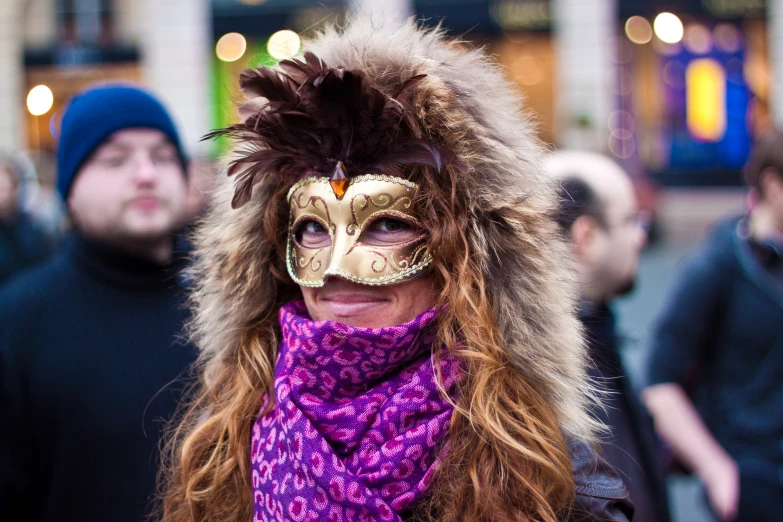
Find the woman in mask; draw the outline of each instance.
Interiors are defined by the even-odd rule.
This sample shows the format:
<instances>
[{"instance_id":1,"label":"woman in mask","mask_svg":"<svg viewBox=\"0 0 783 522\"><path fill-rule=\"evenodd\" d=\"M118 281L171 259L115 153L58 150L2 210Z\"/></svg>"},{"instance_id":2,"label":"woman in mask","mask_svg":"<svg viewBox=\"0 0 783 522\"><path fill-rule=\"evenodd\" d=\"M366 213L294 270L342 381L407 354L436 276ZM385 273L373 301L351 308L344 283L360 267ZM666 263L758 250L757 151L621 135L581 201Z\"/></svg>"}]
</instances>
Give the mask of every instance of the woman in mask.
<instances>
[{"instance_id":1,"label":"woman in mask","mask_svg":"<svg viewBox=\"0 0 783 522\"><path fill-rule=\"evenodd\" d=\"M200 379L191 404L173 435L163 508L165 522L262 520L325 521L494 521L625 520L631 509L623 483L588 450L598 428L586 412L595 392L584 376L584 354L567 254L552 217L556 192L541 172L540 149L514 89L484 55L410 23L399 28L359 21L342 30L329 29L310 42L302 58L243 72L239 81L248 101L240 107L242 122L215 133L236 140L227 174L198 233L193 335L201 351Z\"/></svg>"}]
</instances>

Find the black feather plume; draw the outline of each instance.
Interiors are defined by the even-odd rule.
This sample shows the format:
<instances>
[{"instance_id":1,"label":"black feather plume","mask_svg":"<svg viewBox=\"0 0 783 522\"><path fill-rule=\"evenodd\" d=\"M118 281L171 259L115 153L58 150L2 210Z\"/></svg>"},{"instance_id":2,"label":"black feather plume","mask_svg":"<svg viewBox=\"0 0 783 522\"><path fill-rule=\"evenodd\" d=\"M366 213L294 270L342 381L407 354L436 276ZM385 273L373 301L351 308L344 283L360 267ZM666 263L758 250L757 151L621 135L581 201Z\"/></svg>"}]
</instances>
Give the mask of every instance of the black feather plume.
<instances>
[{"instance_id":1,"label":"black feather plume","mask_svg":"<svg viewBox=\"0 0 783 522\"><path fill-rule=\"evenodd\" d=\"M404 82L390 96L369 85L362 72L329 67L312 53L306 52L302 60L293 59L280 62L281 72L263 67L243 72L240 77L240 86L250 99L240 107L240 113L246 116L245 121L207 134L204 139L226 136L234 137L245 145L238 158L231 163L227 175L237 177L232 207L239 208L251 198L253 186L267 175L285 176L294 180L313 175L320 176L331 175L337 162L342 162L350 176L373 172L399 176L406 165L422 165L440 170L446 165L453 164L463 170L463 165L448 148L419 138L420 133L412 126L413 118L405 111L412 101L414 88L426 75L416 75Z\"/></svg>"}]
</instances>

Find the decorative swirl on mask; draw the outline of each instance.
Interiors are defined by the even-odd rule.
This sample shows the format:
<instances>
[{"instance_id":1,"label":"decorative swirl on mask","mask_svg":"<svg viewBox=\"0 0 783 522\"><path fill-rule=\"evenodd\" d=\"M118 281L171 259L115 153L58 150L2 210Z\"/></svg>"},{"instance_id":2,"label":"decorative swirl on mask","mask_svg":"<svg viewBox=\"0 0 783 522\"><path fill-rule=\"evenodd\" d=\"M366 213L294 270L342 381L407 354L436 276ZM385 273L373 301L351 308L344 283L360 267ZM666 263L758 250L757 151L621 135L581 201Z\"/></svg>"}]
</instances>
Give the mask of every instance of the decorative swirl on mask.
<instances>
[{"instance_id":1,"label":"decorative swirl on mask","mask_svg":"<svg viewBox=\"0 0 783 522\"><path fill-rule=\"evenodd\" d=\"M321 260L315 260L316 256L320 254L323 249L320 249L311 256L309 260L304 257L300 257L297 261L299 267L304 269L308 268L314 272L318 272L321 268L322 264Z\"/></svg>"},{"instance_id":2,"label":"decorative swirl on mask","mask_svg":"<svg viewBox=\"0 0 783 522\"><path fill-rule=\"evenodd\" d=\"M426 257L428 253L428 244L422 244L408 256L404 256L397 260L394 251L388 256L377 250L370 250L370 252L380 258L372 261L370 267L376 273L384 273L390 265L395 273L402 272L417 264L422 262L422 259Z\"/></svg>"},{"instance_id":3,"label":"decorative swirl on mask","mask_svg":"<svg viewBox=\"0 0 783 522\"><path fill-rule=\"evenodd\" d=\"M392 265L397 271L401 271L407 269L411 264L410 260L413 256L402 257L399 261L395 263L395 256L392 256Z\"/></svg>"},{"instance_id":4,"label":"decorative swirl on mask","mask_svg":"<svg viewBox=\"0 0 783 522\"><path fill-rule=\"evenodd\" d=\"M383 254L377 251L371 250L370 252L378 256L382 260L383 264L380 268L376 267L380 260L377 259L372 261L370 266L372 270L376 273L383 273L389 264L389 259Z\"/></svg>"},{"instance_id":5,"label":"decorative swirl on mask","mask_svg":"<svg viewBox=\"0 0 783 522\"><path fill-rule=\"evenodd\" d=\"M365 211L371 202L378 210L388 209L395 206L400 202L405 209L411 208L412 203L412 199L405 195L394 198L389 193L381 193L374 200L371 195L363 194L357 194L350 200L351 221L346 228L346 233L351 236L355 235L357 230L361 233L364 227L364 223L358 224L357 211ZM357 198L362 198L362 203L357 205Z\"/></svg>"},{"instance_id":6,"label":"decorative swirl on mask","mask_svg":"<svg viewBox=\"0 0 783 522\"><path fill-rule=\"evenodd\" d=\"M327 202L323 197L311 195L304 204L301 201L305 194L299 194L291 198L290 202L292 211L295 209L294 204L300 211L312 205L316 209L319 202L322 205L326 214L328 225L332 226L332 222Z\"/></svg>"},{"instance_id":7,"label":"decorative swirl on mask","mask_svg":"<svg viewBox=\"0 0 783 522\"><path fill-rule=\"evenodd\" d=\"M413 266L423 262L423 259L429 255L429 246L426 242L417 248L406 262L410 263L404 267L405 270L409 266Z\"/></svg>"},{"instance_id":8,"label":"decorative swirl on mask","mask_svg":"<svg viewBox=\"0 0 783 522\"><path fill-rule=\"evenodd\" d=\"M404 271L421 262L428 252L428 244L422 244L408 256L404 256L397 260L392 254L390 263L393 269L398 272Z\"/></svg>"}]
</instances>

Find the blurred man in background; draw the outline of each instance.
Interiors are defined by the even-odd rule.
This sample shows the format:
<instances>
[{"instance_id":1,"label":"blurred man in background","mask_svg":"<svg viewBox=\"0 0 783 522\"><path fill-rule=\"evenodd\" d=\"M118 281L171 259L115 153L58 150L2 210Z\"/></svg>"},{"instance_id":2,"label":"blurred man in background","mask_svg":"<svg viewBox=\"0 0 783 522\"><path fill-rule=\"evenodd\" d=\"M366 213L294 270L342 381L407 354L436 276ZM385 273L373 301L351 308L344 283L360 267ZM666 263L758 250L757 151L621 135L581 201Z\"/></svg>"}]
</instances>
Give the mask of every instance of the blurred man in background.
<instances>
[{"instance_id":1,"label":"blurred man in background","mask_svg":"<svg viewBox=\"0 0 783 522\"><path fill-rule=\"evenodd\" d=\"M29 152L23 156L27 183L22 198L25 210L58 244L66 230L66 224L67 212L56 186L56 157L49 152L38 151Z\"/></svg>"},{"instance_id":2,"label":"blurred man in background","mask_svg":"<svg viewBox=\"0 0 783 522\"><path fill-rule=\"evenodd\" d=\"M22 212L19 207L19 189L20 181L13 163L9 158L0 158L0 285L15 274L44 260L54 251L54 240L35 220Z\"/></svg>"},{"instance_id":3,"label":"blurred man in background","mask_svg":"<svg viewBox=\"0 0 783 522\"><path fill-rule=\"evenodd\" d=\"M142 521L154 490L157 468L157 447L163 423L175 410L178 392L172 384L192 360L194 352L178 340L187 316L176 274L180 264L174 248L174 235L183 225L187 193L186 162L175 127L162 105L146 92L127 86L106 86L87 91L72 99L63 117L58 146L58 190L66 202L75 232L62 253L46 264L14 279L0 293L0 521Z\"/></svg>"},{"instance_id":4,"label":"blurred man in background","mask_svg":"<svg viewBox=\"0 0 783 522\"><path fill-rule=\"evenodd\" d=\"M644 399L654 416L658 430L685 465L695 472L703 482L712 510L722 521L761 522L781 520L783 509L783 257L783 134L774 131L759 143L746 168L746 180L759 197L748 216L730 219L720 224L684 265L668 302L659 319L651 347L649 386L644 393Z\"/></svg>"},{"instance_id":5,"label":"blurred man in background","mask_svg":"<svg viewBox=\"0 0 783 522\"><path fill-rule=\"evenodd\" d=\"M620 354L620 342L610 304L615 297L627 294L633 289L637 273L640 253L646 242L646 234L641 226L634 189L626 173L610 159L594 153L565 151L549 155L546 159L547 171L559 181L561 205L557 217L560 226L571 242L578 276L581 297L580 318L584 324L592 365L591 374L608 389L606 408L595 413L611 429L611 435L603 445L605 457L624 477L636 508L634 522L669 522L668 502L657 442L649 416L640 402L622 365Z\"/></svg>"}]
</instances>

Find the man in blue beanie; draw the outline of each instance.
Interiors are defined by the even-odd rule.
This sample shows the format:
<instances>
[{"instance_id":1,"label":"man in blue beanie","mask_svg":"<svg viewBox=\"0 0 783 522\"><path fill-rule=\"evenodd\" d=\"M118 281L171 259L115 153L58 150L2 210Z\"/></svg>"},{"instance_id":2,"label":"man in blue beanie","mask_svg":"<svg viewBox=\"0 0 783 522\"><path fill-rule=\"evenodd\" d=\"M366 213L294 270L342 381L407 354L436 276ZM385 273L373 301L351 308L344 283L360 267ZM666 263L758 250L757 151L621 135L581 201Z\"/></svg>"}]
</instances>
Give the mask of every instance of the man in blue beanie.
<instances>
[{"instance_id":1,"label":"man in blue beanie","mask_svg":"<svg viewBox=\"0 0 783 522\"><path fill-rule=\"evenodd\" d=\"M130 85L93 88L73 98L62 119L58 148L58 189L66 203L75 230L66 248L49 262L14 279L0 291L0 521L141 521L149 511L158 467L157 448L165 421L173 414L182 385L178 379L194 357L193 349L179 341L187 314L177 276L181 261L174 248L176 232L184 225L186 193L186 161L176 129L163 106L149 94Z\"/></svg>"}]
</instances>

